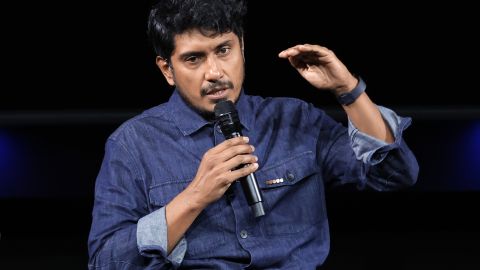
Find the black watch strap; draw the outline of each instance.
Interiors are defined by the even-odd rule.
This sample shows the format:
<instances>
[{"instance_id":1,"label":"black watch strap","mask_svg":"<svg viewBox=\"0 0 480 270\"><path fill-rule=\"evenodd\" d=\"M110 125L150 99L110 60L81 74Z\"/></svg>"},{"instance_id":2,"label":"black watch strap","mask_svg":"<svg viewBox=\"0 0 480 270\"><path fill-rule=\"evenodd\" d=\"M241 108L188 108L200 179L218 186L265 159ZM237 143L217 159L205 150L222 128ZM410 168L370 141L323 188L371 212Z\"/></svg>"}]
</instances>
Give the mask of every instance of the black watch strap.
<instances>
[{"instance_id":1,"label":"black watch strap","mask_svg":"<svg viewBox=\"0 0 480 270\"><path fill-rule=\"evenodd\" d=\"M349 92L341 94L337 96L337 101L341 104L346 106L354 102L360 95L360 94L364 92L366 88L366 84L361 77L358 77L358 83L356 87L352 90Z\"/></svg>"}]
</instances>

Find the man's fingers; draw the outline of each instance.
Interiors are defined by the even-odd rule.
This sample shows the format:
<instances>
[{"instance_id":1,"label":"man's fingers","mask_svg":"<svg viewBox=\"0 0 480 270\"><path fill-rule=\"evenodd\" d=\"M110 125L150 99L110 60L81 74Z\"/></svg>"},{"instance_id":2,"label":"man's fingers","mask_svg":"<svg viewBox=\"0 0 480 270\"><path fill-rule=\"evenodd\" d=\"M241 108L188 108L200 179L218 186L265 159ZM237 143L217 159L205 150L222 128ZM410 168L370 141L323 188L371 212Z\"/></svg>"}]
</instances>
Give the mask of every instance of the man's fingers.
<instances>
[{"instance_id":1,"label":"man's fingers","mask_svg":"<svg viewBox=\"0 0 480 270\"><path fill-rule=\"evenodd\" d=\"M247 155L238 155L233 157L229 160L224 163L223 164L223 169L227 171L229 171L234 170L243 165L247 165L258 162L258 158L254 155L249 154Z\"/></svg>"},{"instance_id":2,"label":"man's fingers","mask_svg":"<svg viewBox=\"0 0 480 270\"><path fill-rule=\"evenodd\" d=\"M296 56L302 53L309 52L313 52L317 54L321 57L330 54L331 52L328 48L317 45L305 44L300 44L302 45L297 45L289 48L281 52L277 55L281 58L287 58Z\"/></svg>"},{"instance_id":3,"label":"man's fingers","mask_svg":"<svg viewBox=\"0 0 480 270\"><path fill-rule=\"evenodd\" d=\"M237 145L243 145L248 144L249 140L249 138L244 136L240 136L242 137L237 137L226 140L223 142L214 147L209 150L210 152L211 150L212 154L223 152L225 150L233 147Z\"/></svg>"},{"instance_id":4,"label":"man's fingers","mask_svg":"<svg viewBox=\"0 0 480 270\"><path fill-rule=\"evenodd\" d=\"M248 165L233 171L229 172L229 176L228 178L233 182L240 178L244 177L250 174L255 172L258 168L259 167L258 163L251 163L253 164L248 164Z\"/></svg>"},{"instance_id":5,"label":"man's fingers","mask_svg":"<svg viewBox=\"0 0 480 270\"><path fill-rule=\"evenodd\" d=\"M251 145L247 144L245 140L242 143L238 140L227 142L226 140L223 145L219 145L211 149L205 153L204 158L208 160L212 160L217 163L222 163L236 156L246 154L251 154L256 149Z\"/></svg>"},{"instance_id":6,"label":"man's fingers","mask_svg":"<svg viewBox=\"0 0 480 270\"><path fill-rule=\"evenodd\" d=\"M281 58L288 58L299 54L301 52L295 48L297 47L292 47L290 48L285 50L281 52L280 52L278 56Z\"/></svg>"}]
</instances>

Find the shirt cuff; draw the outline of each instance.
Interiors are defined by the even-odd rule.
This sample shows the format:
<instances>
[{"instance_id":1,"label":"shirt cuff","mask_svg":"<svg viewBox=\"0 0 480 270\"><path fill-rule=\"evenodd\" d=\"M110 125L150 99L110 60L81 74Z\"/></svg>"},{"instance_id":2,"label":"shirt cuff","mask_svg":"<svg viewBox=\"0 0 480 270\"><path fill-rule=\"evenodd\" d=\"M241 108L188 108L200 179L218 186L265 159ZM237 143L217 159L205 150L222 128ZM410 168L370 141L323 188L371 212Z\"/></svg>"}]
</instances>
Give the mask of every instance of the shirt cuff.
<instances>
[{"instance_id":1,"label":"shirt cuff","mask_svg":"<svg viewBox=\"0 0 480 270\"><path fill-rule=\"evenodd\" d=\"M383 118L389 127L394 137L394 142L390 144L371 136L358 130L350 120L348 122L348 130L352 147L358 160L362 160L365 164L375 165L381 162L387 155L389 151L398 147L401 142L403 132L411 123L411 118L407 117L401 117L391 110L381 106L377 106Z\"/></svg>"},{"instance_id":2,"label":"shirt cuff","mask_svg":"<svg viewBox=\"0 0 480 270\"><path fill-rule=\"evenodd\" d=\"M139 219L137 226L137 245L141 255L143 256L152 257L161 256L165 257L177 267L180 265L183 260L187 247L186 239L183 236L168 256L167 255L167 245L168 241L167 234L167 227L165 211L165 207L163 207Z\"/></svg>"}]
</instances>

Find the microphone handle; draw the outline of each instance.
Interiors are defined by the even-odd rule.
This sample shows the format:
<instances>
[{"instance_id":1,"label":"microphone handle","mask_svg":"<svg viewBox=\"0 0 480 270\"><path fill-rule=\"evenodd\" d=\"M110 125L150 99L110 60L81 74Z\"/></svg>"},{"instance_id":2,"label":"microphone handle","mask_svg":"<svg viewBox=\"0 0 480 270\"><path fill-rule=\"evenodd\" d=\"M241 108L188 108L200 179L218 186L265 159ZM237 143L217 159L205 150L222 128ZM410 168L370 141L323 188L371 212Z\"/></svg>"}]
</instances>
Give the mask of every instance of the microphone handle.
<instances>
[{"instance_id":1,"label":"microphone handle","mask_svg":"<svg viewBox=\"0 0 480 270\"><path fill-rule=\"evenodd\" d=\"M239 180L245 195L248 203L255 217L259 217L265 215L262 196L259 189L255 175L252 173ZM243 135L239 132L235 132L227 136L227 140L234 137L239 137Z\"/></svg>"},{"instance_id":2,"label":"microphone handle","mask_svg":"<svg viewBox=\"0 0 480 270\"><path fill-rule=\"evenodd\" d=\"M255 176L253 172L245 177L240 181L241 184L248 203L250 207L253 212L255 217L259 217L265 215L265 213L263 205L263 200L259 189L257 183Z\"/></svg>"}]
</instances>

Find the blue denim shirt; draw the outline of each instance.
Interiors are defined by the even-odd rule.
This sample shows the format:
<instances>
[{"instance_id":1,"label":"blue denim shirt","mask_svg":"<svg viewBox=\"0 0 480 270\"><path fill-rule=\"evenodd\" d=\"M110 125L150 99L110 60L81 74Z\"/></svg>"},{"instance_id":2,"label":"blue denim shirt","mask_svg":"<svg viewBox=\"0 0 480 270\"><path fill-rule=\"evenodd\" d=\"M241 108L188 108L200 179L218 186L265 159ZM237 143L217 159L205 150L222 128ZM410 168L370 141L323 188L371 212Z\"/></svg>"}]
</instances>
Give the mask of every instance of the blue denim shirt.
<instances>
[{"instance_id":1,"label":"blue denim shirt","mask_svg":"<svg viewBox=\"0 0 480 270\"><path fill-rule=\"evenodd\" d=\"M107 139L104 158L96 183L92 225L89 237L89 269L314 269L323 263L329 253L329 231L325 203L324 186L351 183L361 188L368 186L376 190L392 190L415 183L419 167L414 156L402 139L402 132L412 121L408 118L402 118L386 108L379 107L384 118L394 133L395 143L387 144L360 132L350 122L348 129L311 104L292 98L265 98L241 94L237 107L244 135L249 137L259 159L259 168L255 175L263 194L266 216L254 219L239 183L232 185L232 190L203 210L171 253L166 255L167 237L165 215L165 206L193 180L204 152L223 141L224 137L215 123L208 122L189 107L175 90L168 102L148 110L124 123Z\"/></svg>"}]
</instances>

